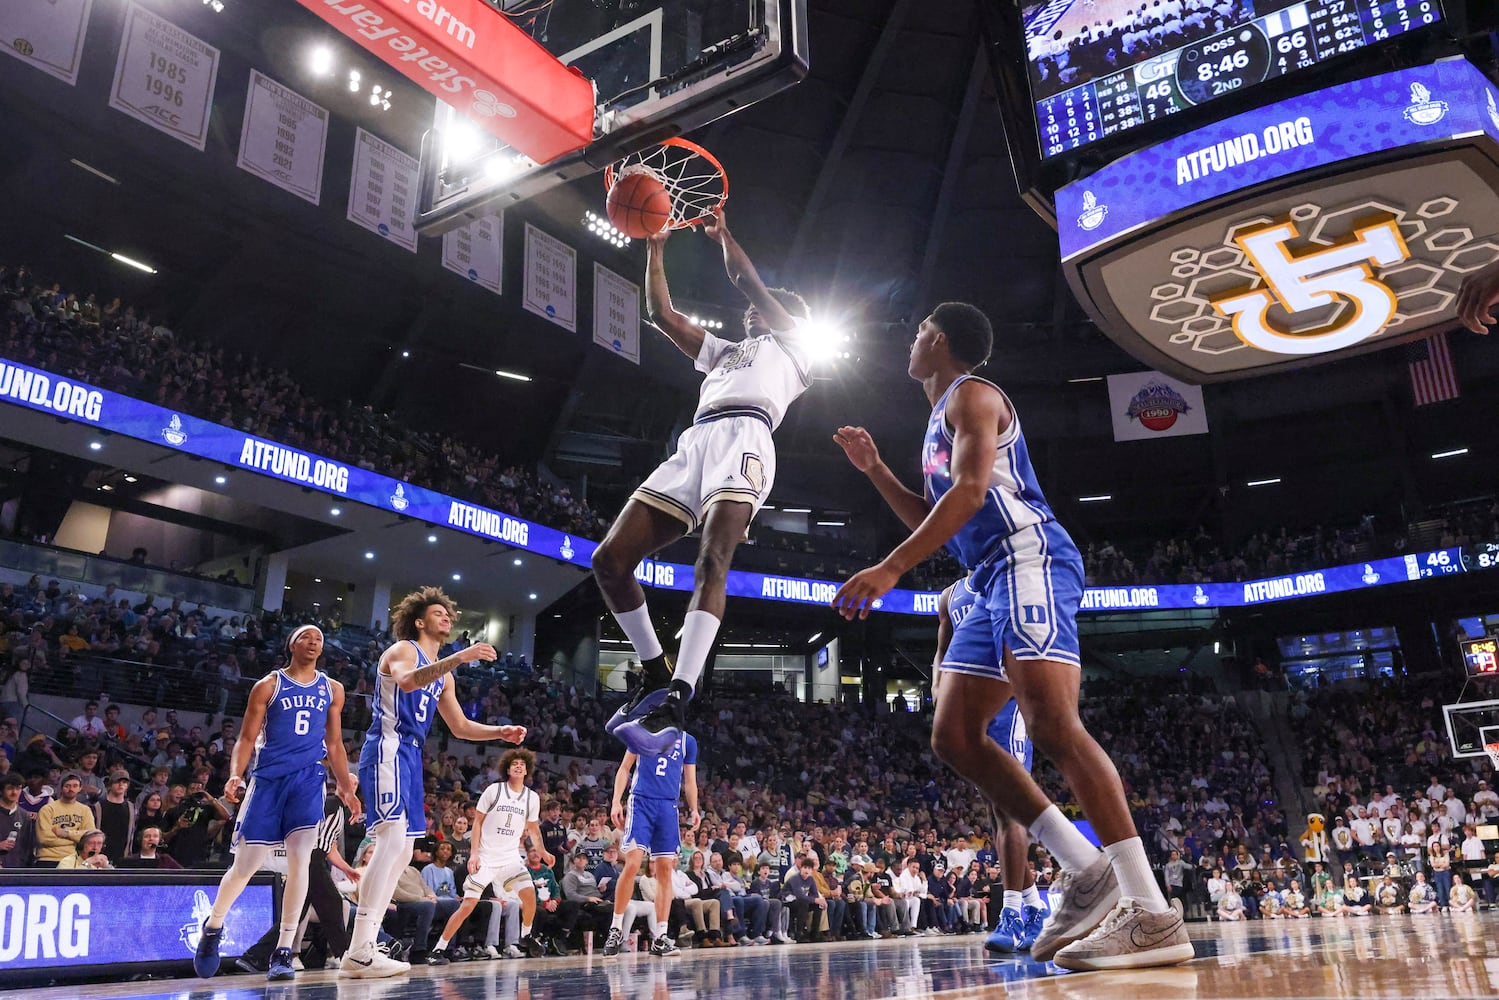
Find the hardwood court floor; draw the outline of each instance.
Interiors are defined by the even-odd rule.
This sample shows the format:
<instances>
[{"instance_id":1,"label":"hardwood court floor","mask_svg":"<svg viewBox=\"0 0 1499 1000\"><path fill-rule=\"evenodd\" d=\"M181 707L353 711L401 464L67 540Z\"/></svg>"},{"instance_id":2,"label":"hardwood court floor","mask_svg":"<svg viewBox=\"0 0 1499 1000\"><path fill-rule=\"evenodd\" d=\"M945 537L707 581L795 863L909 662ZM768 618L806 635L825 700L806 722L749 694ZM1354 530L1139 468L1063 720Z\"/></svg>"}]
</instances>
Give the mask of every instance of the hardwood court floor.
<instances>
[{"instance_id":1,"label":"hardwood court floor","mask_svg":"<svg viewBox=\"0 0 1499 1000\"><path fill-rule=\"evenodd\" d=\"M648 955L460 963L437 969L418 967L408 976L373 982L338 980L332 972L303 972L293 984L268 984L259 977L243 976L4 991L18 1000L149 998L153 1000L459 1000L683 1000L696 996L727 1000L774 998L860 1000L891 997L1093 998L1294 998L1495 997L1499 996L1499 913L1487 914L1190 925L1198 958L1178 968L1106 973L1068 973L1024 959L996 960L984 953L979 936L843 944L687 951L677 959L659 960Z\"/></svg>"}]
</instances>

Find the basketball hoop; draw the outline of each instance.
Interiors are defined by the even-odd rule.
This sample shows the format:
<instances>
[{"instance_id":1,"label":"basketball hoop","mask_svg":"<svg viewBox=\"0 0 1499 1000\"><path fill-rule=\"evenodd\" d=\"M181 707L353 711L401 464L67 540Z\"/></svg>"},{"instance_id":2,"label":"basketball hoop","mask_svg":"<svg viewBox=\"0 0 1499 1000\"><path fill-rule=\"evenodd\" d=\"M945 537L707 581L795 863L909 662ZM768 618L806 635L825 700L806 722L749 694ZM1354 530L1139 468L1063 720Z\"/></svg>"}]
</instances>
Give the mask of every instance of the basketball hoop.
<instances>
[{"instance_id":1,"label":"basketball hoop","mask_svg":"<svg viewBox=\"0 0 1499 1000\"><path fill-rule=\"evenodd\" d=\"M1496 774L1499 774L1499 742L1492 742L1484 745L1484 751L1490 760Z\"/></svg>"},{"instance_id":2,"label":"basketball hoop","mask_svg":"<svg viewBox=\"0 0 1499 1000\"><path fill-rule=\"evenodd\" d=\"M674 137L630 155L605 169L606 191L612 188L617 180L625 175L641 172L650 174L664 185L671 199L672 209L669 224L670 229L688 228L708 221L728 198L728 180L722 166L712 154L694 142Z\"/></svg>"}]
</instances>

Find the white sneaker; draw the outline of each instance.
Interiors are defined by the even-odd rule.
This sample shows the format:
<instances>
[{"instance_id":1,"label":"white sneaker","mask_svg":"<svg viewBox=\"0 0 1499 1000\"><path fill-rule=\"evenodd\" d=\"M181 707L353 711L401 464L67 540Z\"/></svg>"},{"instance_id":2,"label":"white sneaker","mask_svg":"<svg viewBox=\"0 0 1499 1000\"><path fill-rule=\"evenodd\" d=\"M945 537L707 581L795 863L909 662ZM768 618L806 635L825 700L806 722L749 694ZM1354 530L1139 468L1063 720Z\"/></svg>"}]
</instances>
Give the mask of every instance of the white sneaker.
<instances>
[{"instance_id":1,"label":"white sneaker","mask_svg":"<svg viewBox=\"0 0 1499 1000\"><path fill-rule=\"evenodd\" d=\"M305 971L305 967L300 957L294 957L292 963L292 968L297 972Z\"/></svg>"},{"instance_id":2,"label":"white sneaker","mask_svg":"<svg viewBox=\"0 0 1499 1000\"><path fill-rule=\"evenodd\" d=\"M409 963L393 960L370 944L357 951L352 949L344 956L339 969L339 976L344 978L367 979L385 978L409 972L410 967Z\"/></svg>"},{"instance_id":3,"label":"white sneaker","mask_svg":"<svg viewBox=\"0 0 1499 1000\"><path fill-rule=\"evenodd\" d=\"M485 957L492 960L496 960L501 958L501 952L493 945L485 945L483 951Z\"/></svg>"},{"instance_id":4,"label":"white sneaker","mask_svg":"<svg viewBox=\"0 0 1499 1000\"><path fill-rule=\"evenodd\" d=\"M1196 957L1181 915L1173 908L1163 913L1153 913L1142 908L1134 897L1124 897L1089 935L1055 952L1054 960L1060 967L1075 971L1107 970L1176 965Z\"/></svg>"},{"instance_id":5,"label":"white sneaker","mask_svg":"<svg viewBox=\"0 0 1499 1000\"><path fill-rule=\"evenodd\" d=\"M505 949L502 956L507 959L520 959L526 957L524 953L514 944L509 944Z\"/></svg>"},{"instance_id":6,"label":"white sneaker","mask_svg":"<svg viewBox=\"0 0 1499 1000\"><path fill-rule=\"evenodd\" d=\"M1097 858L1088 868L1080 870L1062 870L1052 887L1058 897L1031 949L1031 957L1037 962L1048 962L1062 948L1086 936L1103 921L1120 898L1118 882L1107 856L1100 852Z\"/></svg>"}]
</instances>

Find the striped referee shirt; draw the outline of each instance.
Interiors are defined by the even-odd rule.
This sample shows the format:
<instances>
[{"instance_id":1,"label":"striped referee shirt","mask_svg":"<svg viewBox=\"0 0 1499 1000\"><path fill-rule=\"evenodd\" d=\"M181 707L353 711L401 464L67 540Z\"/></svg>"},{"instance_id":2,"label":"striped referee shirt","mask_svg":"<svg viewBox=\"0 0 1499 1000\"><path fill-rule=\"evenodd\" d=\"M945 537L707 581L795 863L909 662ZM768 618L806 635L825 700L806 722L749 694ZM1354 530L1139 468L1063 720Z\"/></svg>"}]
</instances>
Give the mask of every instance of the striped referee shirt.
<instances>
[{"instance_id":1,"label":"striped referee shirt","mask_svg":"<svg viewBox=\"0 0 1499 1000\"><path fill-rule=\"evenodd\" d=\"M341 855L345 830L344 805L334 796L329 796L325 802L325 815L316 828L316 842L315 849L326 854L336 847Z\"/></svg>"}]
</instances>

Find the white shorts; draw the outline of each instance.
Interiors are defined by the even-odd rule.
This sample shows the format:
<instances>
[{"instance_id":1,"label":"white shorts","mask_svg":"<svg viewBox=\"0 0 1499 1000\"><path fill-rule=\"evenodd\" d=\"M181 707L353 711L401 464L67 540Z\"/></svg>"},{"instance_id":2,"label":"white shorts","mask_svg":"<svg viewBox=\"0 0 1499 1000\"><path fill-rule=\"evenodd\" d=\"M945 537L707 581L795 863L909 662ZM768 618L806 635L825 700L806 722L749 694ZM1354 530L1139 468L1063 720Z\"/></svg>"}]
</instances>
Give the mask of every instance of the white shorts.
<instances>
[{"instance_id":1,"label":"white shorts","mask_svg":"<svg viewBox=\"0 0 1499 1000\"><path fill-rule=\"evenodd\" d=\"M487 887L494 883L496 895L501 896L510 891L522 891L533 886L530 874L522 860L518 857L513 861L493 866L482 865L477 871L466 878L463 884L463 894L465 898L479 899Z\"/></svg>"},{"instance_id":2,"label":"white shorts","mask_svg":"<svg viewBox=\"0 0 1499 1000\"><path fill-rule=\"evenodd\" d=\"M768 418L753 408L739 408L694 424L680 436L676 452L639 486L631 497L681 520L690 532L700 527L713 503L723 500L750 503L753 517L769 495L775 478L775 450Z\"/></svg>"}]
</instances>

